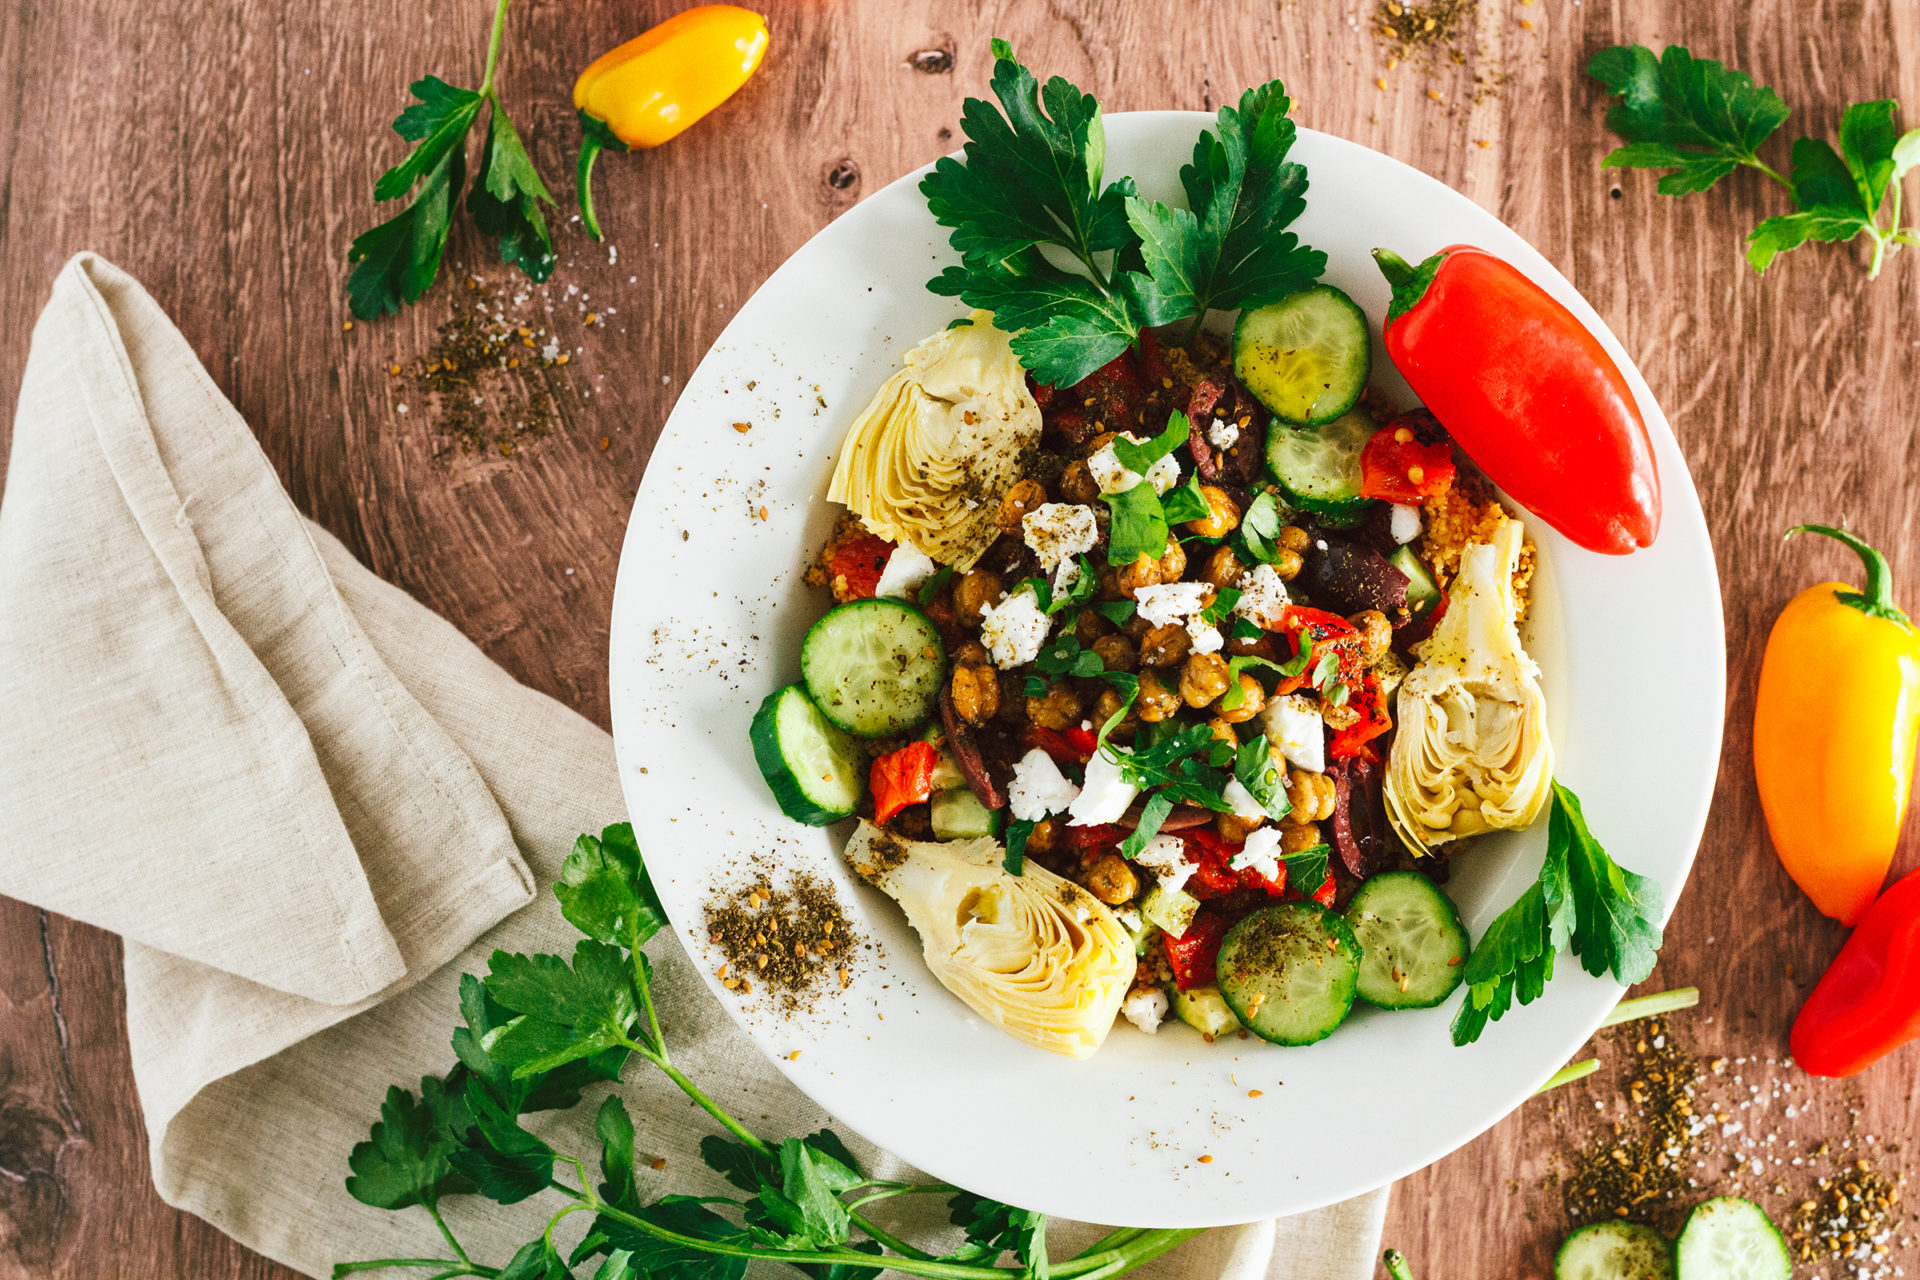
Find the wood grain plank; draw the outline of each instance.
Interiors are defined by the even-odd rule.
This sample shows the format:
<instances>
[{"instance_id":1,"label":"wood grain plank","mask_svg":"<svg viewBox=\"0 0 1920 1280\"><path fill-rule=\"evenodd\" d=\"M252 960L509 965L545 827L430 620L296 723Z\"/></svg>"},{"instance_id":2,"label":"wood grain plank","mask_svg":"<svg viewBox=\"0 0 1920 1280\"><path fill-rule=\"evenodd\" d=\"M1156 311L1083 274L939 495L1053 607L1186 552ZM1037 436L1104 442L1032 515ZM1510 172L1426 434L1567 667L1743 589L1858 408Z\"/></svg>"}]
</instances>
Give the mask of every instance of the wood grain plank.
<instances>
[{"instance_id":1,"label":"wood grain plank","mask_svg":"<svg viewBox=\"0 0 1920 1280\"><path fill-rule=\"evenodd\" d=\"M1651 178L1598 168L1611 143L1584 61L1608 42L1677 40L1751 70L1796 107L1790 128L1830 131L1847 101L1885 95L1920 104L1920 12L1903 0L1774 0L1706 5L1679 0L1480 0L1473 59L1426 74L1386 69L1362 0L1113 1L769 2L776 43L755 84L669 148L602 161L599 196L613 251L589 243L561 211L553 323L576 355L563 425L513 458L438 460L444 444L386 371L425 350L451 301L448 286L401 316L343 331L347 242L377 217L367 193L401 146L386 127L418 74L477 80L489 6L364 0L333 6L250 0L210 8L183 0L26 1L0 8L0 350L0 397L17 387L33 317L61 260L95 247L145 280L250 422L296 501L382 573L451 619L517 676L606 723L606 630L620 536L647 456L677 393L725 322L778 263L852 202L952 147L962 97L985 90L988 34L1006 35L1032 63L1077 79L1112 109L1216 106L1243 86L1280 74L1301 100L1302 122L1384 150L1448 181L1514 226L1571 277L1621 337L1667 409L1699 487L1720 560L1730 653L1727 746L1710 829L1653 986L1698 982L1711 1004L1687 1029L1707 1053L1781 1055L1787 1019L1840 937L1799 898L1767 850L1746 759L1753 676L1771 617L1797 587L1848 567L1836 549L1778 543L1783 527L1806 517L1848 520L1891 554L1917 600L1915 316L1920 269L1908 258L1868 285L1852 247L1795 253L1758 279L1740 261L1740 236L1783 204L1762 177L1745 173L1684 202L1655 195ZM0 1280L109 1274L286 1276L153 1197L121 1026L117 943L95 931L0 901ZM1549 1159L1583 1132L1587 1095L1534 1104L1398 1189L1388 1233L1431 1276L1543 1275L1561 1227ZM679 8L678 0L520 0L513 13L501 88L544 174L564 197L575 130L567 88L589 57ZM1809 1138L1857 1107L1863 1132L1911 1133L1919 1116L1898 1069L1845 1089L1813 1087L1806 1117L1777 1127ZM469 234L455 235L448 272L507 278ZM952 50L950 71L916 70L915 53ZM1501 77L1500 93L1474 99L1475 75Z\"/></svg>"}]
</instances>

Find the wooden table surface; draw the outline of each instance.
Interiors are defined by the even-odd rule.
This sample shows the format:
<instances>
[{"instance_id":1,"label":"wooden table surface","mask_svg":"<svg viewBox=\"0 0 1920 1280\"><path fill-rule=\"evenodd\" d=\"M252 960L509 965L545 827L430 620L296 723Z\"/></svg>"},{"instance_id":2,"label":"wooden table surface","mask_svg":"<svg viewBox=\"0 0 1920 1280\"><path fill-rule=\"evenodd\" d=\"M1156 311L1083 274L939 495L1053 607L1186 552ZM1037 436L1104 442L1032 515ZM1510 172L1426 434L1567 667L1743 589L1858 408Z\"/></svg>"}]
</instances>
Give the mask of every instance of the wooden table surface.
<instances>
[{"instance_id":1,"label":"wooden table surface","mask_svg":"<svg viewBox=\"0 0 1920 1280\"><path fill-rule=\"evenodd\" d=\"M1652 986L1699 984L1707 1004L1683 1025L1704 1053L1784 1057L1788 1019L1842 936L1797 894L1767 849L1747 759L1753 682L1769 621L1794 589L1850 569L1833 547L1780 544L1781 529L1803 518L1849 523L1893 556L1907 601L1920 603L1919 470L1914 470L1920 255L1903 254L1872 284L1853 246L1798 251L1760 279L1741 263L1740 237L1783 199L1751 172L1682 202L1655 195L1651 177L1605 173L1601 93L1579 71L1607 43L1679 41L1753 71L1796 108L1789 129L1828 134L1848 101L1888 96L1920 104L1920 5L1890 0L1480 0L1471 58L1428 74L1386 67L1365 0L990 3L770 0L774 51L748 90L668 149L601 161L598 196L618 259L563 224L553 289L560 340L581 346L560 425L510 458L448 460L426 413L399 414L388 367L421 354L449 310L448 286L400 317L343 330L347 241L373 220L372 181L402 150L386 126L420 73L475 83L491 8L484 0L229 0L18 0L0 12L0 388L17 387L34 318L63 259L93 248L136 273L169 310L258 435L296 501L379 572L455 622L513 673L605 724L607 623L623 523L653 441L679 390L725 322L781 260L864 194L951 148L963 97L984 90L989 34L1008 36L1029 64L1076 79L1111 109L1213 107L1244 85L1279 75L1298 96L1302 123L1370 145L1439 176L1515 227L1575 282L1620 336L1669 414L1702 496L1722 572L1729 663L1726 750L1708 833ZM116 939L59 917L0 899L0 1277L290 1275L156 1199L125 1047ZM1569 1096L1529 1107L1396 1190L1387 1235L1430 1277L1542 1276L1564 1221L1547 1175L1593 1102ZM503 89L549 183L568 193L572 74L592 56L679 8L678 0L520 0L510 19ZM1895 1138L1915 1123L1911 1052L1848 1088L1797 1081L1797 1119L1771 1113L1782 1143L1852 1130ZM1620 643L1658 654L1660 618L1621 618ZM448 264L502 278L483 246L457 235ZM610 314L584 335L569 284Z\"/></svg>"}]
</instances>

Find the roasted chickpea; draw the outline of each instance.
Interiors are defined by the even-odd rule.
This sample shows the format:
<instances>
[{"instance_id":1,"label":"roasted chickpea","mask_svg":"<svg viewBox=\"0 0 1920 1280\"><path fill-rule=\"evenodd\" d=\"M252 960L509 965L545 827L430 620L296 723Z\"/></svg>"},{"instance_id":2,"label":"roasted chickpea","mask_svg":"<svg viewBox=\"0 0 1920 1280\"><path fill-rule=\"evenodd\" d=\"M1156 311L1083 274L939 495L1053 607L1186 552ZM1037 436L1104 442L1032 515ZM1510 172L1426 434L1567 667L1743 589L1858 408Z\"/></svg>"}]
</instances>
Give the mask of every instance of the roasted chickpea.
<instances>
[{"instance_id":1,"label":"roasted chickpea","mask_svg":"<svg viewBox=\"0 0 1920 1280\"><path fill-rule=\"evenodd\" d=\"M1240 523L1241 513L1239 507L1223 489L1210 485L1200 485L1200 491L1207 500L1209 507L1209 516L1187 522L1185 527L1194 534L1209 538L1222 538L1232 532Z\"/></svg>"},{"instance_id":2,"label":"roasted chickpea","mask_svg":"<svg viewBox=\"0 0 1920 1280\"><path fill-rule=\"evenodd\" d=\"M1000 671L999 676L999 709L997 717L1001 723L1017 728L1027 723L1025 688L1025 677L1016 671Z\"/></svg>"},{"instance_id":3,"label":"roasted chickpea","mask_svg":"<svg viewBox=\"0 0 1920 1280\"><path fill-rule=\"evenodd\" d=\"M1138 678L1138 689L1135 708L1140 720L1147 723L1156 723L1165 720L1176 712L1181 704L1181 697L1179 693L1166 687L1153 671L1143 671Z\"/></svg>"},{"instance_id":4,"label":"roasted chickpea","mask_svg":"<svg viewBox=\"0 0 1920 1280\"><path fill-rule=\"evenodd\" d=\"M1230 843L1238 843L1244 841L1249 834L1263 825L1265 819L1257 818L1247 819L1231 813L1216 813L1214 821L1215 830L1222 839Z\"/></svg>"},{"instance_id":5,"label":"roasted chickpea","mask_svg":"<svg viewBox=\"0 0 1920 1280\"><path fill-rule=\"evenodd\" d=\"M1135 611L1119 628L1122 634L1135 641L1136 645L1143 644L1147 636L1153 629L1154 624L1141 617Z\"/></svg>"},{"instance_id":6,"label":"roasted chickpea","mask_svg":"<svg viewBox=\"0 0 1920 1280\"><path fill-rule=\"evenodd\" d=\"M1311 536L1304 530L1297 526L1289 525L1281 528L1277 533L1275 539L1276 545L1303 555L1311 544Z\"/></svg>"},{"instance_id":7,"label":"roasted chickpea","mask_svg":"<svg viewBox=\"0 0 1920 1280\"><path fill-rule=\"evenodd\" d=\"M1000 692L998 672L986 664L956 664L950 679L950 693L955 713L968 723L975 726L984 725L996 715L1000 706Z\"/></svg>"},{"instance_id":8,"label":"roasted chickpea","mask_svg":"<svg viewBox=\"0 0 1920 1280\"><path fill-rule=\"evenodd\" d=\"M1291 581L1298 577L1305 565L1300 553L1289 548L1278 548L1275 552L1275 557L1271 564L1282 581Z\"/></svg>"},{"instance_id":9,"label":"roasted chickpea","mask_svg":"<svg viewBox=\"0 0 1920 1280\"><path fill-rule=\"evenodd\" d=\"M1214 737L1237 750L1240 745L1238 736L1231 722L1220 716L1216 716L1207 722L1207 726Z\"/></svg>"},{"instance_id":10,"label":"roasted chickpea","mask_svg":"<svg viewBox=\"0 0 1920 1280\"><path fill-rule=\"evenodd\" d=\"M1082 884L1097 898L1108 905L1118 905L1131 901L1139 889L1138 878L1131 866L1115 852L1107 851L1082 876Z\"/></svg>"},{"instance_id":11,"label":"roasted chickpea","mask_svg":"<svg viewBox=\"0 0 1920 1280\"><path fill-rule=\"evenodd\" d=\"M1044 696L1026 698L1027 715L1032 722L1046 728L1059 731L1078 723L1082 717L1083 705L1082 697L1070 682L1055 681Z\"/></svg>"},{"instance_id":12,"label":"roasted chickpea","mask_svg":"<svg viewBox=\"0 0 1920 1280\"><path fill-rule=\"evenodd\" d=\"M1177 622L1150 626L1139 644L1140 661L1143 665L1153 667L1169 667L1177 665L1186 659L1191 645L1191 637L1185 627Z\"/></svg>"},{"instance_id":13,"label":"roasted chickpea","mask_svg":"<svg viewBox=\"0 0 1920 1280\"><path fill-rule=\"evenodd\" d=\"M1115 628L1106 618L1094 610L1087 609L1080 612L1074 623L1074 636L1083 647L1093 647L1100 639L1114 634Z\"/></svg>"},{"instance_id":14,"label":"roasted chickpea","mask_svg":"<svg viewBox=\"0 0 1920 1280\"><path fill-rule=\"evenodd\" d=\"M1108 671L1131 671L1139 661L1139 651L1133 641L1121 634L1112 634L1101 637L1090 646Z\"/></svg>"},{"instance_id":15,"label":"roasted chickpea","mask_svg":"<svg viewBox=\"0 0 1920 1280\"><path fill-rule=\"evenodd\" d=\"M1230 709L1224 707L1224 696L1216 705L1216 715L1230 723L1242 723L1256 716L1265 707L1266 695L1264 688L1250 673L1242 672L1236 679L1242 693L1238 703Z\"/></svg>"},{"instance_id":16,"label":"roasted chickpea","mask_svg":"<svg viewBox=\"0 0 1920 1280\"><path fill-rule=\"evenodd\" d=\"M971 664L986 664L989 660L986 648L976 640L968 640L961 644L956 651L954 657L956 664L966 665Z\"/></svg>"},{"instance_id":17,"label":"roasted chickpea","mask_svg":"<svg viewBox=\"0 0 1920 1280\"><path fill-rule=\"evenodd\" d=\"M1233 587L1245 573L1246 569L1231 547L1223 545L1212 552L1207 561L1201 575L1203 579L1218 589Z\"/></svg>"},{"instance_id":18,"label":"roasted chickpea","mask_svg":"<svg viewBox=\"0 0 1920 1280\"><path fill-rule=\"evenodd\" d=\"M1096 700L1092 719L1097 731L1126 707L1126 713L1114 726L1108 736L1125 740L1130 739L1138 732L1139 716L1134 708L1126 706L1125 700L1119 692L1109 687L1101 691Z\"/></svg>"},{"instance_id":19,"label":"roasted chickpea","mask_svg":"<svg viewBox=\"0 0 1920 1280\"><path fill-rule=\"evenodd\" d=\"M1305 851L1323 843L1319 827L1313 823L1296 825L1284 825L1281 829L1281 847L1283 855L1291 856ZM1300 886L1303 892L1311 892L1320 886Z\"/></svg>"},{"instance_id":20,"label":"roasted chickpea","mask_svg":"<svg viewBox=\"0 0 1920 1280\"><path fill-rule=\"evenodd\" d=\"M1216 653L1190 654L1183 665L1180 680L1180 692L1187 705L1195 709L1207 707L1225 692L1229 684L1229 669L1226 660Z\"/></svg>"},{"instance_id":21,"label":"roasted chickpea","mask_svg":"<svg viewBox=\"0 0 1920 1280\"><path fill-rule=\"evenodd\" d=\"M1164 581L1160 571L1160 562L1143 554L1131 563L1120 568L1116 578L1116 585L1123 598L1135 598L1135 594L1140 587L1158 585Z\"/></svg>"},{"instance_id":22,"label":"roasted chickpea","mask_svg":"<svg viewBox=\"0 0 1920 1280\"><path fill-rule=\"evenodd\" d=\"M1080 459L1066 464L1059 483L1061 497L1066 502L1085 505L1097 502L1100 490L1085 462Z\"/></svg>"},{"instance_id":23,"label":"roasted chickpea","mask_svg":"<svg viewBox=\"0 0 1920 1280\"><path fill-rule=\"evenodd\" d=\"M1013 485L1002 499L997 516L997 524L1002 531L1011 533L1020 529L1023 518L1028 514L1047 502L1046 490L1039 482L1031 479L1022 479Z\"/></svg>"},{"instance_id":24,"label":"roasted chickpea","mask_svg":"<svg viewBox=\"0 0 1920 1280\"><path fill-rule=\"evenodd\" d=\"M1087 443L1086 448L1088 456L1098 452L1117 439L1119 433L1109 430L1102 430L1093 436Z\"/></svg>"},{"instance_id":25,"label":"roasted chickpea","mask_svg":"<svg viewBox=\"0 0 1920 1280\"><path fill-rule=\"evenodd\" d=\"M1161 583L1172 583L1180 581L1187 567L1187 554L1182 544L1170 534L1168 540L1166 549L1160 559L1154 562L1158 576L1157 581Z\"/></svg>"},{"instance_id":26,"label":"roasted chickpea","mask_svg":"<svg viewBox=\"0 0 1920 1280\"><path fill-rule=\"evenodd\" d=\"M1103 601L1116 601L1128 598L1120 585L1120 569L1110 564L1106 564L1096 570L1096 598Z\"/></svg>"},{"instance_id":27,"label":"roasted chickpea","mask_svg":"<svg viewBox=\"0 0 1920 1280\"><path fill-rule=\"evenodd\" d=\"M1363 717L1359 710L1349 702L1344 702L1337 705L1323 700L1321 706L1322 719L1327 728L1336 732L1346 729L1360 722Z\"/></svg>"},{"instance_id":28,"label":"roasted chickpea","mask_svg":"<svg viewBox=\"0 0 1920 1280\"><path fill-rule=\"evenodd\" d=\"M1246 638L1236 638L1229 634L1225 644L1225 651L1233 656L1257 656L1272 661L1279 661L1279 648L1272 634L1267 632L1262 632L1258 635Z\"/></svg>"},{"instance_id":29,"label":"roasted chickpea","mask_svg":"<svg viewBox=\"0 0 1920 1280\"><path fill-rule=\"evenodd\" d=\"M1336 791L1333 780L1322 775L1295 768L1288 772L1286 778L1287 796L1292 808L1285 821L1294 825L1308 824L1332 817L1336 800Z\"/></svg>"},{"instance_id":30,"label":"roasted chickpea","mask_svg":"<svg viewBox=\"0 0 1920 1280\"><path fill-rule=\"evenodd\" d=\"M1378 610L1368 609L1352 615L1349 620L1358 629L1362 651L1370 658L1391 649L1392 640L1392 625L1384 613Z\"/></svg>"},{"instance_id":31,"label":"roasted chickpea","mask_svg":"<svg viewBox=\"0 0 1920 1280\"><path fill-rule=\"evenodd\" d=\"M953 600L955 612L961 623L969 627L979 625L984 607L997 603L1005 593L1000 575L988 570L975 568L960 577L953 587Z\"/></svg>"},{"instance_id":32,"label":"roasted chickpea","mask_svg":"<svg viewBox=\"0 0 1920 1280\"><path fill-rule=\"evenodd\" d=\"M1030 853L1050 853L1056 846L1058 831L1058 826L1053 818L1045 818L1034 824L1029 833L1025 850Z\"/></svg>"}]
</instances>

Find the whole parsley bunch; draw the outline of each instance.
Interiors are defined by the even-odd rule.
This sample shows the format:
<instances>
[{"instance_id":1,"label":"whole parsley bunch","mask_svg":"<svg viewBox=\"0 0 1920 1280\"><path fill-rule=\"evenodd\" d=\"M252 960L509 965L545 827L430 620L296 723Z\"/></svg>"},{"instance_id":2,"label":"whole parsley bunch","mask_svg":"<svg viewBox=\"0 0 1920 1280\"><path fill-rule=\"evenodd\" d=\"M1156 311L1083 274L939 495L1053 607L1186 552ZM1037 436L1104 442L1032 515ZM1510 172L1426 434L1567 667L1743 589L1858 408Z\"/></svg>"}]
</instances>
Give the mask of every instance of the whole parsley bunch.
<instances>
[{"instance_id":1,"label":"whole parsley bunch","mask_svg":"<svg viewBox=\"0 0 1920 1280\"><path fill-rule=\"evenodd\" d=\"M1899 135L1894 125L1895 101L1881 100L1850 105L1841 118L1838 151L1827 140L1801 136L1791 147L1791 173L1784 175L1759 157L1760 145L1789 118L1789 108L1772 89L1754 84L1750 76L1674 44L1658 56L1638 45L1606 48L1592 59L1587 72L1620 99L1607 113L1607 123L1628 143L1607 155L1602 166L1668 169L1657 185L1660 192L1676 196L1707 189L1740 166L1756 169L1789 190L1797 211L1765 219L1747 236L1747 259L1761 273L1779 253L1813 242L1838 242L1867 236L1873 244L1869 275L1877 278L1889 250L1920 243L1920 228L1902 224L1902 180L1920 161L1920 128Z\"/></svg>"},{"instance_id":2,"label":"whole parsley bunch","mask_svg":"<svg viewBox=\"0 0 1920 1280\"><path fill-rule=\"evenodd\" d=\"M542 204L556 203L535 168L498 95L495 81L509 0L497 0L480 89L457 88L430 74L409 87L416 100L393 121L394 131L414 145L412 152L378 179L374 194L380 202L410 197L399 214L355 238L348 259L355 265L347 284L352 311L363 319L375 318L418 300L435 281L456 206L465 188L465 204L479 230L498 241L502 259L538 283L549 278L555 262ZM484 106L487 112L487 133L471 188L466 187L466 141Z\"/></svg>"},{"instance_id":3,"label":"whole parsley bunch","mask_svg":"<svg viewBox=\"0 0 1920 1280\"><path fill-rule=\"evenodd\" d=\"M1493 922L1467 959L1463 978L1469 992L1451 1026L1456 1046L1477 1041L1489 1021L1500 1019L1516 1001L1523 1006L1538 998L1553 975L1557 952L1568 946L1591 976L1608 974L1629 987L1652 973L1662 941L1660 889L1653 881L1617 866L1588 829L1578 797L1556 781L1552 786L1547 852L1537 880Z\"/></svg>"},{"instance_id":4,"label":"whole parsley bunch","mask_svg":"<svg viewBox=\"0 0 1920 1280\"><path fill-rule=\"evenodd\" d=\"M1312 284L1325 269L1325 253L1306 247L1287 227L1305 207L1306 169L1286 159L1296 133L1284 87L1274 80L1218 111L1215 130L1203 132L1181 177L1188 209L1142 200L1131 178L1105 181L1106 142L1098 101L1061 77L1042 83L1016 59L1007 41L995 39L992 89L999 104L969 98L963 107L964 159L942 158L920 187L962 261L928 283L932 291L993 312L1028 371L1045 385L1072 386L1129 348L1142 328L1189 320L1196 333L1208 310L1260 306Z\"/></svg>"},{"instance_id":5,"label":"whole parsley bunch","mask_svg":"<svg viewBox=\"0 0 1920 1280\"><path fill-rule=\"evenodd\" d=\"M1169 1251L1196 1231L1121 1229L1068 1260L1049 1259L1045 1217L941 1184L910 1184L870 1178L832 1130L774 1140L754 1134L673 1065L643 946L666 921L628 824L578 839L555 887L564 915L583 935L571 957L493 953L486 978L462 977L460 1025L451 1037L458 1064L445 1077L424 1077L419 1092L392 1086L368 1137L349 1156L348 1192L363 1203L393 1211L422 1207L440 1229L450 1257L377 1259L336 1263L334 1277L386 1269L412 1269L442 1280L465 1275L505 1280L564 1280L591 1262L593 1280L741 1280L754 1259L787 1264L811 1280L851 1280L885 1270L940 1280L1102 1280ZM635 1122L617 1093L606 1096L595 1115L600 1150L581 1156L557 1150L520 1123L529 1113L577 1106L591 1084L617 1080L636 1057L664 1073L724 1130L702 1140L701 1155L739 1194L701 1197L659 1192L637 1172ZM474 1194L507 1205L544 1193L563 1201L543 1230L502 1263L483 1263L469 1256L440 1212L443 1199ZM938 1257L893 1235L866 1217L866 1207L894 1196L942 1194L966 1240L953 1254ZM559 1220L578 1212L592 1215L588 1235L564 1258L552 1238ZM995 1265L1007 1253L1018 1265Z\"/></svg>"}]
</instances>

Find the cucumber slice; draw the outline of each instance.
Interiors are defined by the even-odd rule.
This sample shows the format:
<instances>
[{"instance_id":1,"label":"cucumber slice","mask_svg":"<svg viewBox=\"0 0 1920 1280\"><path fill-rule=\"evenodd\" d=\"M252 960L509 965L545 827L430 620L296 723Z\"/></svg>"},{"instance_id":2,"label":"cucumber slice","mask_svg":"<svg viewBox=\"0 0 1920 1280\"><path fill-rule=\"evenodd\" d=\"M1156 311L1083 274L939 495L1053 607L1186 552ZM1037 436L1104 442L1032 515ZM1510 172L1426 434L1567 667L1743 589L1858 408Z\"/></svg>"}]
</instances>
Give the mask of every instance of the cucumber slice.
<instances>
[{"instance_id":1,"label":"cucumber slice","mask_svg":"<svg viewBox=\"0 0 1920 1280\"><path fill-rule=\"evenodd\" d=\"M936 839L947 840L969 839L1000 835L1004 811L988 811L969 788L964 787L938 792L930 800L930 819L932 831Z\"/></svg>"},{"instance_id":2,"label":"cucumber slice","mask_svg":"<svg viewBox=\"0 0 1920 1280\"><path fill-rule=\"evenodd\" d=\"M750 724L750 740L758 765L783 814L805 824L823 826L854 814L864 794L864 771L856 745L824 717L803 686L796 684L775 692L764 701Z\"/></svg>"},{"instance_id":3,"label":"cucumber slice","mask_svg":"<svg viewBox=\"0 0 1920 1280\"><path fill-rule=\"evenodd\" d=\"M1339 915L1310 901L1269 906L1245 916L1225 934L1217 959L1218 985L1228 1005L1247 1028L1271 1043L1294 1046L1310 1044L1326 1037L1345 1019L1355 999L1361 948L1351 929Z\"/></svg>"},{"instance_id":4,"label":"cucumber slice","mask_svg":"<svg viewBox=\"0 0 1920 1280\"><path fill-rule=\"evenodd\" d=\"M1180 890L1155 885L1148 889L1141 901L1140 910L1142 917L1167 933L1177 937L1184 934L1191 925L1201 905L1198 899Z\"/></svg>"},{"instance_id":5,"label":"cucumber slice","mask_svg":"<svg viewBox=\"0 0 1920 1280\"><path fill-rule=\"evenodd\" d=\"M1269 465L1289 504L1335 526L1346 527L1363 521L1377 502L1361 496L1361 452L1377 428L1365 410L1355 410L1327 424L1289 429L1277 426L1268 433L1267 452Z\"/></svg>"},{"instance_id":6,"label":"cucumber slice","mask_svg":"<svg viewBox=\"0 0 1920 1280\"><path fill-rule=\"evenodd\" d=\"M1387 1009L1427 1008L1439 1004L1461 984L1470 943L1453 904L1432 881L1414 870L1380 874L1364 882L1350 902L1345 917L1363 951L1358 978L1358 996L1370 1004Z\"/></svg>"},{"instance_id":7,"label":"cucumber slice","mask_svg":"<svg viewBox=\"0 0 1920 1280\"><path fill-rule=\"evenodd\" d=\"M813 625L803 643L801 661L803 678L820 711L837 726L862 738L885 737L905 733L924 723L934 710L945 665L945 650L935 624L918 609L893 599L864 599L838 606Z\"/></svg>"},{"instance_id":8,"label":"cucumber slice","mask_svg":"<svg viewBox=\"0 0 1920 1280\"><path fill-rule=\"evenodd\" d=\"M1718 1197L1695 1206L1677 1239L1676 1256L1680 1280L1791 1280L1792 1259L1784 1239L1758 1204L1740 1197Z\"/></svg>"},{"instance_id":9,"label":"cucumber slice","mask_svg":"<svg viewBox=\"0 0 1920 1280\"><path fill-rule=\"evenodd\" d=\"M1440 599L1441 591L1425 564L1409 544L1400 546L1387 560L1408 579L1406 596L1408 608L1416 617L1432 608Z\"/></svg>"},{"instance_id":10,"label":"cucumber slice","mask_svg":"<svg viewBox=\"0 0 1920 1280\"><path fill-rule=\"evenodd\" d=\"M1230 1033L1240 1030L1241 1024L1217 987L1207 986L1181 992L1176 985L1171 992L1172 1011L1179 1019L1199 1032L1210 1042Z\"/></svg>"},{"instance_id":11,"label":"cucumber slice","mask_svg":"<svg viewBox=\"0 0 1920 1280\"><path fill-rule=\"evenodd\" d=\"M1370 370L1371 348L1367 318L1359 306L1340 290L1329 285L1317 285L1241 315L1234 332L1233 351L1235 373L1260 402L1285 422L1309 426L1333 421L1352 408L1365 388Z\"/></svg>"},{"instance_id":12,"label":"cucumber slice","mask_svg":"<svg viewBox=\"0 0 1920 1280\"><path fill-rule=\"evenodd\" d=\"M1554 1262L1554 1280L1674 1280L1675 1274L1671 1248L1663 1236L1651 1227L1637 1223L1603 1222L1587 1226L1571 1234L1560 1248Z\"/></svg>"}]
</instances>

